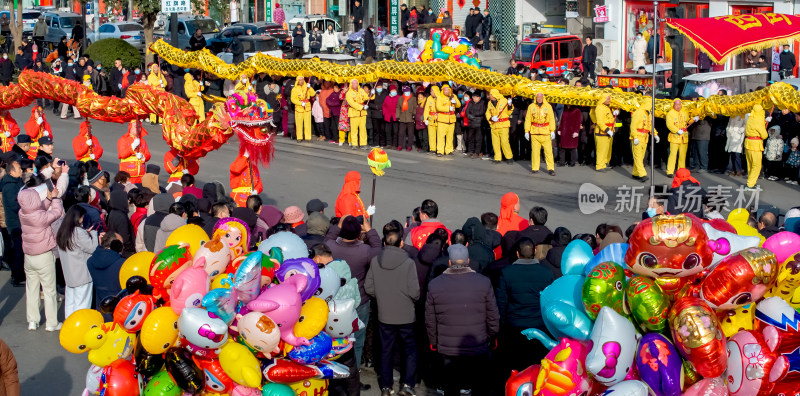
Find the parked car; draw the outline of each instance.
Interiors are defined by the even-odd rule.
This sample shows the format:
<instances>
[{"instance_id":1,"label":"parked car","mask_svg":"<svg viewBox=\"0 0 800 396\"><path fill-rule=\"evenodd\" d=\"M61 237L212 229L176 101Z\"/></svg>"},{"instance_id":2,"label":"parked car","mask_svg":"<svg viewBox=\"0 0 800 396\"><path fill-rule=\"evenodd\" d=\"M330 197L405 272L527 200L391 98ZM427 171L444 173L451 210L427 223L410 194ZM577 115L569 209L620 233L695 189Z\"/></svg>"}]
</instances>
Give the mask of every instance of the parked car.
<instances>
[{"instance_id":1,"label":"parked car","mask_svg":"<svg viewBox=\"0 0 800 396\"><path fill-rule=\"evenodd\" d=\"M277 58L282 59L284 55L280 48L276 39L267 36L241 35L238 38L243 48L244 54L244 59L246 60L258 53L260 53ZM229 64L233 63L233 54L229 52L221 52L217 54L220 59Z\"/></svg>"},{"instance_id":2,"label":"parked car","mask_svg":"<svg viewBox=\"0 0 800 396\"><path fill-rule=\"evenodd\" d=\"M139 50L144 52L145 44L143 30L143 26L139 24L130 22L119 22L117 23L107 23L100 26L98 32L99 39L114 38L121 39L127 42Z\"/></svg>"},{"instance_id":3,"label":"parked car","mask_svg":"<svg viewBox=\"0 0 800 396\"><path fill-rule=\"evenodd\" d=\"M681 95L682 99L696 95L706 97L717 94L720 89L725 89L728 95L736 95L748 93L766 86L770 73L768 70L748 68L743 69L693 74L689 76L683 77L684 84Z\"/></svg>"},{"instance_id":4,"label":"parked car","mask_svg":"<svg viewBox=\"0 0 800 396\"><path fill-rule=\"evenodd\" d=\"M289 34L291 39L291 32L296 26L299 21L301 23L306 32L306 36L304 39L304 52L309 52L309 32L311 32L316 25L323 33L330 24L334 27L334 31L338 33L342 31L341 27L337 21L326 15L314 15L300 15L296 16L289 21L287 25L289 30Z\"/></svg>"},{"instance_id":5,"label":"parked car","mask_svg":"<svg viewBox=\"0 0 800 396\"><path fill-rule=\"evenodd\" d=\"M530 69L537 69L541 66L545 66L546 70L546 74L550 77L559 77L564 75L564 73L574 69L580 63L581 51L581 40L578 36L565 34L533 34L532 37L526 37L515 49L513 57L518 64L521 64Z\"/></svg>"},{"instance_id":6,"label":"parked car","mask_svg":"<svg viewBox=\"0 0 800 396\"><path fill-rule=\"evenodd\" d=\"M32 32L34 25L42 13L40 10L24 9L22 14L23 24L23 32ZM12 14L11 11L0 11L0 16L4 15L8 16L11 21L15 21L17 13Z\"/></svg>"},{"instance_id":7,"label":"parked car","mask_svg":"<svg viewBox=\"0 0 800 396\"><path fill-rule=\"evenodd\" d=\"M70 12L46 12L42 14L48 27L47 34L45 37L45 41L53 51L60 41L61 37L65 36L69 39L72 33L72 30L76 23L80 22L83 27L87 46L92 43L93 35L93 30L85 25L87 24L82 20L81 15Z\"/></svg>"},{"instance_id":8,"label":"parked car","mask_svg":"<svg viewBox=\"0 0 800 396\"><path fill-rule=\"evenodd\" d=\"M258 22L254 24L258 29L258 33L262 35L268 35L278 40L278 44L282 51L287 52L291 52L292 43L291 41L291 37L286 29L281 24L270 22Z\"/></svg>"},{"instance_id":9,"label":"parked car","mask_svg":"<svg viewBox=\"0 0 800 396\"><path fill-rule=\"evenodd\" d=\"M171 37L171 29L169 18L165 24L165 28L162 34L163 39L168 43L179 49L188 49L190 40L196 29L200 29L207 41L213 38L220 30L216 21L210 18L188 14L182 14L178 16L178 43L173 43Z\"/></svg>"},{"instance_id":10,"label":"parked car","mask_svg":"<svg viewBox=\"0 0 800 396\"><path fill-rule=\"evenodd\" d=\"M248 29L255 33L256 33L258 29L257 25L241 23L243 24L235 24L224 28L210 39L207 38L206 47L213 53L217 53L222 51L228 47L233 39L233 38L245 35Z\"/></svg>"}]
</instances>

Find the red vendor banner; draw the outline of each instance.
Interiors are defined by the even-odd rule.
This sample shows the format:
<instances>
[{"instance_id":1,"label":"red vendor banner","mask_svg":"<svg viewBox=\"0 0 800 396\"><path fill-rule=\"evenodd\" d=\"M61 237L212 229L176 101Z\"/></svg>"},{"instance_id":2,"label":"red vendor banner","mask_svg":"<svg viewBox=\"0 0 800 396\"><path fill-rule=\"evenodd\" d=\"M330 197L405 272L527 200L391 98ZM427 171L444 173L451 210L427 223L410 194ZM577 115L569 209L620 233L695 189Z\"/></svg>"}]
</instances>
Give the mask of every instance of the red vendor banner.
<instances>
[{"instance_id":1,"label":"red vendor banner","mask_svg":"<svg viewBox=\"0 0 800 396\"><path fill-rule=\"evenodd\" d=\"M677 30L695 44L698 49L706 53L715 63L723 63L728 57L752 49L765 49L800 38L800 16L771 13L751 14L735 16L731 15L710 18L680 19L667 18L665 23L670 27Z\"/></svg>"}]
</instances>

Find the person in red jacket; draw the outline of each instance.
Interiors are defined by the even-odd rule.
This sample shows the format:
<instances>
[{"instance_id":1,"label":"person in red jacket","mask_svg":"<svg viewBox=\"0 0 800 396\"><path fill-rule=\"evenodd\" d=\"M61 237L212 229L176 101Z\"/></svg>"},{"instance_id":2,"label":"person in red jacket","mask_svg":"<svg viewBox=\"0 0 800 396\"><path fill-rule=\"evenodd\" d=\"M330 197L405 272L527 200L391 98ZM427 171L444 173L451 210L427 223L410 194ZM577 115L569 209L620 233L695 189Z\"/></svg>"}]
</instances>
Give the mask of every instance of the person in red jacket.
<instances>
[{"instance_id":1,"label":"person in red jacket","mask_svg":"<svg viewBox=\"0 0 800 396\"><path fill-rule=\"evenodd\" d=\"M14 138L19 135L20 129L17 123L7 110L0 110L0 150L4 153L12 150L12 149L15 144Z\"/></svg>"},{"instance_id":2,"label":"person in red jacket","mask_svg":"<svg viewBox=\"0 0 800 396\"><path fill-rule=\"evenodd\" d=\"M146 162L150 160L151 155L144 137L148 134L142 127L141 121L137 119L129 121L128 133L122 136L117 143L118 157L120 160L119 170L124 171L129 173L131 177L131 183L141 183L142 177L146 172Z\"/></svg>"},{"instance_id":3,"label":"person in red jacket","mask_svg":"<svg viewBox=\"0 0 800 396\"><path fill-rule=\"evenodd\" d=\"M247 198L252 195L256 195L262 192L263 188L258 168L250 161L249 154L246 150L242 155L239 155L230 167L230 174L231 196L239 207L246 207Z\"/></svg>"},{"instance_id":4,"label":"person in red jacket","mask_svg":"<svg viewBox=\"0 0 800 396\"><path fill-rule=\"evenodd\" d=\"M32 143L27 153L30 159L35 159L39 148L38 140L43 137L52 137L52 130L50 125L45 118L45 112L41 106L34 106L31 111L31 117L28 122L25 123L24 127L27 135L31 136Z\"/></svg>"},{"instance_id":5,"label":"person in red jacket","mask_svg":"<svg viewBox=\"0 0 800 396\"><path fill-rule=\"evenodd\" d=\"M186 173L194 175L198 173L199 169L199 165L195 159L188 159L179 155L175 149L171 149L164 155L164 167L170 175L168 179L168 183L175 183L180 184L181 177Z\"/></svg>"},{"instance_id":6,"label":"person in red jacket","mask_svg":"<svg viewBox=\"0 0 800 396\"><path fill-rule=\"evenodd\" d=\"M425 199L420 206L420 216L421 224L411 229L406 239L405 243L410 244L420 250L425 243L428 237L436 230L440 228L445 230L447 232L449 241L452 232L440 222L436 219L438 215L438 206L435 201L429 199Z\"/></svg>"},{"instance_id":7,"label":"person in red jacket","mask_svg":"<svg viewBox=\"0 0 800 396\"><path fill-rule=\"evenodd\" d=\"M346 215L350 215L355 217L362 216L368 218L375 213L375 206L366 207L359 195L361 190L360 186L361 176L359 172L355 171L349 171L344 178L344 184L335 204L335 217L342 217Z\"/></svg>"},{"instance_id":8,"label":"person in red jacket","mask_svg":"<svg viewBox=\"0 0 800 396\"><path fill-rule=\"evenodd\" d=\"M510 192L501 197L501 208L497 226L497 231L502 235L509 231L522 231L528 227L528 220L518 215L519 209L519 198L514 192Z\"/></svg>"},{"instance_id":9,"label":"person in red jacket","mask_svg":"<svg viewBox=\"0 0 800 396\"><path fill-rule=\"evenodd\" d=\"M92 133L92 129L90 121L86 120L81 123L79 133L72 141L73 148L77 161L87 162L92 160L100 162L99 161L103 153L103 149L98 140Z\"/></svg>"}]
</instances>

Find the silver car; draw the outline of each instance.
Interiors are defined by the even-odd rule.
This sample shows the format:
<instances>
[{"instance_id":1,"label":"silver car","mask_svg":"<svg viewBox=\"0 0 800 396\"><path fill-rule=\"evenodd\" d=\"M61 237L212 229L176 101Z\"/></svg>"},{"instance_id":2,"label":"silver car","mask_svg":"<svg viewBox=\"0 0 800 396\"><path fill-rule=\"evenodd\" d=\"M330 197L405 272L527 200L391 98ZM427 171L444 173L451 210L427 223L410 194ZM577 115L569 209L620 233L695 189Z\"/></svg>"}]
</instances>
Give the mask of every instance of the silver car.
<instances>
[{"instance_id":1,"label":"silver car","mask_svg":"<svg viewBox=\"0 0 800 396\"><path fill-rule=\"evenodd\" d=\"M143 53L145 45L143 30L143 26L139 24L131 22L118 22L116 23L107 23L100 26L98 32L99 39L114 38L121 39L127 42Z\"/></svg>"}]
</instances>

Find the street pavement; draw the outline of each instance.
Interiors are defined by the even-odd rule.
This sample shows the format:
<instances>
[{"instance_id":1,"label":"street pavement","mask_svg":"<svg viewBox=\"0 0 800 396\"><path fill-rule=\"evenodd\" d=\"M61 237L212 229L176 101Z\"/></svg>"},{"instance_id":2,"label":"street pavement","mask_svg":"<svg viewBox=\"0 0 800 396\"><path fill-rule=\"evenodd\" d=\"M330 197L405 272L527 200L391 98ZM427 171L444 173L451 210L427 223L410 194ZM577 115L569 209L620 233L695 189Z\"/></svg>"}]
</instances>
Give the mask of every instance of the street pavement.
<instances>
[{"instance_id":1,"label":"street pavement","mask_svg":"<svg viewBox=\"0 0 800 396\"><path fill-rule=\"evenodd\" d=\"M440 158L414 152L387 150L392 166L377 181L375 199L377 228L394 218L402 222L423 199L432 198L439 204L441 221L451 229L459 229L468 218L490 211L499 213L501 196L510 191L516 192L521 200L520 214L525 217L532 206L544 206L549 212L548 227L565 226L574 233L593 233L596 225L605 222L619 225L623 229L641 219L641 213L646 208L649 183L643 184L630 179L630 166L617 167L605 174L583 166L556 168L557 176L553 177L543 172L531 176L529 161L519 161L512 165L498 164L457 155ZM265 202L283 208L294 204L304 208L308 199L319 198L330 204L327 215L333 216L333 207L346 173L355 169L362 174L362 198L366 204L370 203L372 176L367 164L367 150L354 150L325 142L299 143L280 137L276 141L275 157L269 169L260 169L265 191L261 194ZM13 288L8 281L9 271L0 274L0 335L12 349L18 362L23 395L52 394L78 395L83 390L85 374L89 365L85 355L72 355L59 346L57 333L45 333L43 324L36 332L26 331L24 288ZM229 143L200 161L199 184L217 180L228 186L228 170L239 149L233 137ZM125 124L93 122L93 131L106 151L99 164L113 175L117 169L116 140L127 131ZM760 206L776 206L783 211L798 204L798 186L761 180ZM80 120L62 120L48 111L47 118L53 129L56 156L74 161L71 140L78 134ZM592 183L607 194L605 209L585 215L579 210L578 193L582 183ZM146 139L153 156L152 162L163 167L163 156L167 149L158 127L145 123ZM642 186L639 209L619 212L615 210L616 202L627 190L618 193L617 186ZM733 202L744 179L712 174L694 174L704 186L719 185L730 187ZM364 395L379 395L372 369L362 369L365 379L373 388ZM30 116L29 107L11 111L21 128ZM670 182L663 172L656 170L655 180L659 185ZM162 169L161 184L165 183L167 176Z\"/></svg>"}]
</instances>

